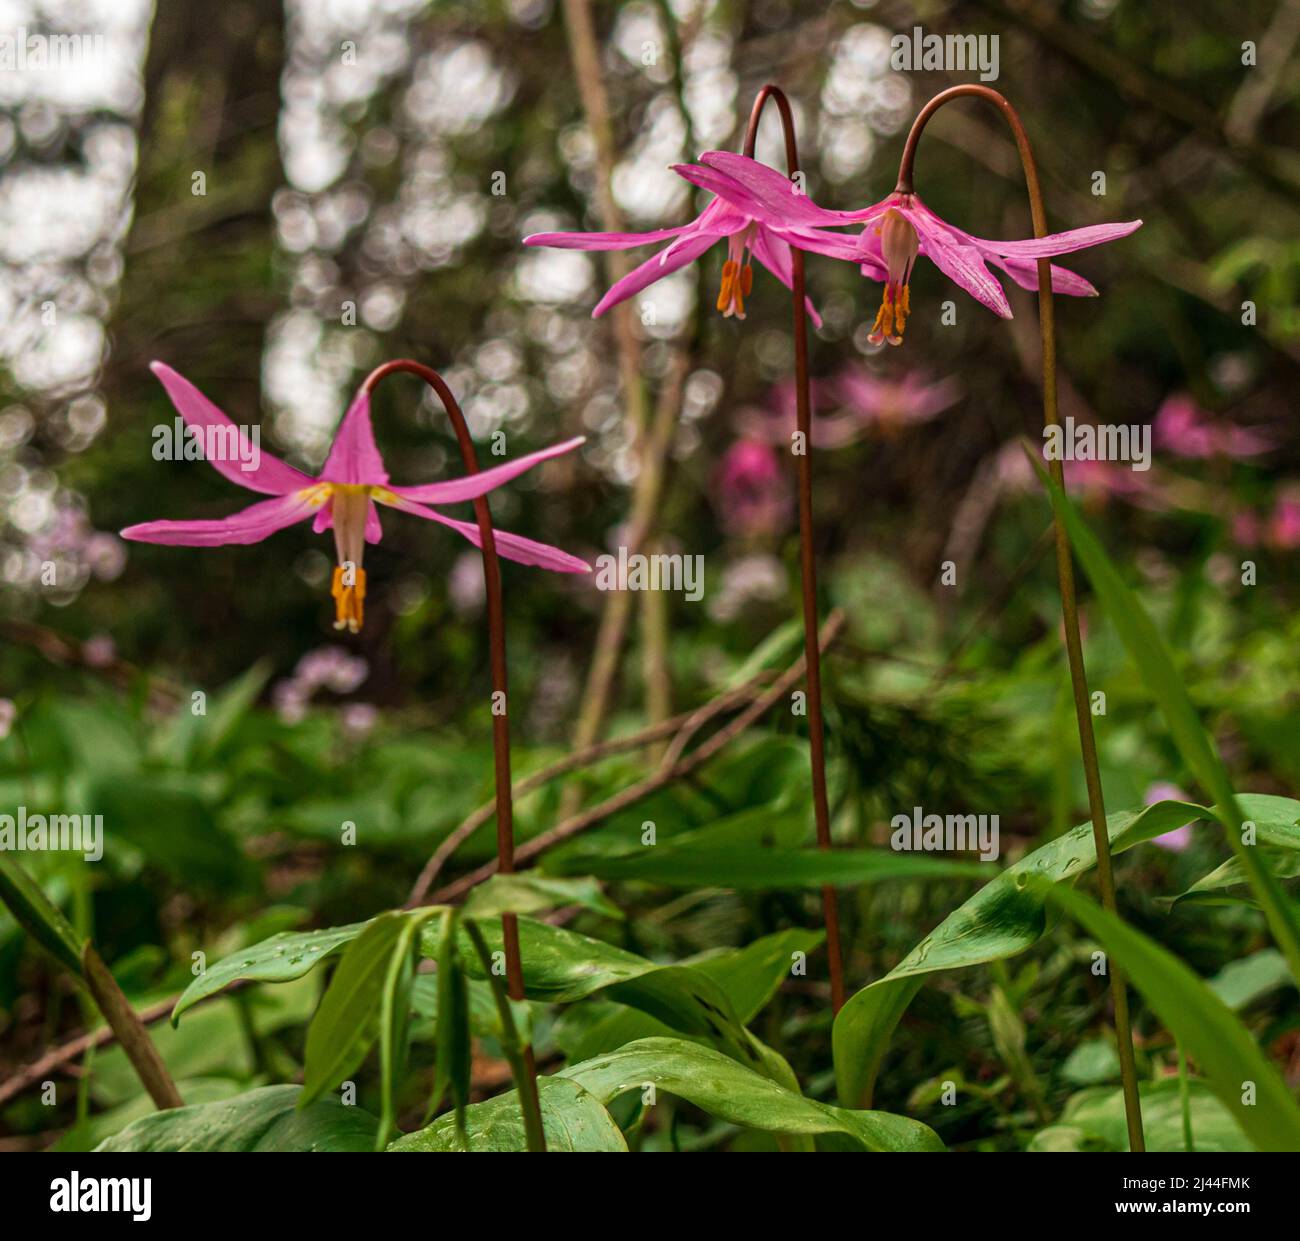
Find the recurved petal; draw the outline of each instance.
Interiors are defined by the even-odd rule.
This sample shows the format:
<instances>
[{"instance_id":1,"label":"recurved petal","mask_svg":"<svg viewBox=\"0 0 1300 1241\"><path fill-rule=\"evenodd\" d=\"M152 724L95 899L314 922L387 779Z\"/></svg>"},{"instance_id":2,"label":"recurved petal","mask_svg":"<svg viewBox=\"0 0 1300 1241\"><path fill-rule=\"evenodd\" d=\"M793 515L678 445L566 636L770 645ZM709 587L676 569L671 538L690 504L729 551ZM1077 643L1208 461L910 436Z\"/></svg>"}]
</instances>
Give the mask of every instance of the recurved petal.
<instances>
[{"instance_id":1,"label":"recurved petal","mask_svg":"<svg viewBox=\"0 0 1300 1241\"><path fill-rule=\"evenodd\" d=\"M1050 268L1053 292L1066 295L1092 297L1099 295L1097 289L1085 278L1068 269L1052 264ZM988 261L1006 271L1017 284L1023 288L1033 291L1038 290L1037 261L1007 258L989 254Z\"/></svg>"},{"instance_id":2,"label":"recurved petal","mask_svg":"<svg viewBox=\"0 0 1300 1241\"><path fill-rule=\"evenodd\" d=\"M700 157L700 165L674 165L680 175L740 207L742 198L751 205L749 213L773 227L800 225L815 227L842 226L859 223L876 211L878 204L858 212L828 210L817 205L788 177L771 166L730 151L708 151Z\"/></svg>"},{"instance_id":3,"label":"recurved petal","mask_svg":"<svg viewBox=\"0 0 1300 1241\"><path fill-rule=\"evenodd\" d=\"M922 252L947 276L1000 317L1013 318L1005 293L997 279L989 272L979 251L945 226L930 213L900 206L899 211L911 221L920 238Z\"/></svg>"},{"instance_id":4,"label":"recurved petal","mask_svg":"<svg viewBox=\"0 0 1300 1241\"><path fill-rule=\"evenodd\" d=\"M585 442L585 437L576 437L491 468L451 481L409 486L391 486L387 489L410 500L433 504L445 504L474 499L498 487L543 462L573 450Z\"/></svg>"},{"instance_id":5,"label":"recurved petal","mask_svg":"<svg viewBox=\"0 0 1300 1241\"><path fill-rule=\"evenodd\" d=\"M590 565L562 550L521 536L497 529L494 533L495 545L500 556L521 563L560 572L583 573L591 571ZM478 547L482 546L479 528L476 522L459 521L401 496L396 496L397 503L392 506L406 512L451 528Z\"/></svg>"},{"instance_id":6,"label":"recurved petal","mask_svg":"<svg viewBox=\"0 0 1300 1241\"><path fill-rule=\"evenodd\" d=\"M357 394L344 416L336 432L320 476L322 480L344 484L383 485L388 482L388 475L375 441L371 419L369 393L363 390Z\"/></svg>"},{"instance_id":7,"label":"recurved petal","mask_svg":"<svg viewBox=\"0 0 1300 1241\"><path fill-rule=\"evenodd\" d=\"M313 479L267 452L257 446L257 469L245 469L244 464L251 461L253 445L241 429L193 384L173 369L160 361L153 361L149 367L162 384L177 411L188 425L201 428L219 428L224 430L227 441L238 441L229 451L204 457L214 469L230 480L250 490L270 495L283 495L309 485Z\"/></svg>"},{"instance_id":8,"label":"recurved petal","mask_svg":"<svg viewBox=\"0 0 1300 1241\"><path fill-rule=\"evenodd\" d=\"M128 540L170 545L204 547L258 543L277 531L311 516L318 511L321 501L321 489L310 487L299 492L256 503L225 518L213 520L168 521L162 520L133 525L121 531L121 536Z\"/></svg>"},{"instance_id":9,"label":"recurved petal","mask_svg":"<svg viewBox=\"0 0 1300 1241\"><path fill-rule=\"evenodd\" d=\"M1129 235L1142 226L1142 220L1088 226L1035 238L1015 241L991 240L970 237L971 244L984 253L1025 260L1056 256L1112 241Z\"/></svg>"},{"instance_id":10,"label":"recurved petal","mask_svg":"<svg viewBox=\"0 0 1300 1241\"><path fill-rule=\"evenodd\" d=\"M626 232L551 232L532 234L524 239L523 245L584 250L605 250L624 249L659 242L695 229L698 220L686 225L638 233Z\"/></svg>"},{"instance_id":11,"label":"recurved petal","mask_svg":"<svg viewBox=\"0 0 1300 1241\"><path fill-rule=\"evenodd\" d=\"M611 307L631 297L658 280L685 266L708 250L721 235L701 233L682 240L673 248L664 250L652 256L614 284L599 301L592 313L593 318L598 317Z\"/></svg>"}]
</instances>

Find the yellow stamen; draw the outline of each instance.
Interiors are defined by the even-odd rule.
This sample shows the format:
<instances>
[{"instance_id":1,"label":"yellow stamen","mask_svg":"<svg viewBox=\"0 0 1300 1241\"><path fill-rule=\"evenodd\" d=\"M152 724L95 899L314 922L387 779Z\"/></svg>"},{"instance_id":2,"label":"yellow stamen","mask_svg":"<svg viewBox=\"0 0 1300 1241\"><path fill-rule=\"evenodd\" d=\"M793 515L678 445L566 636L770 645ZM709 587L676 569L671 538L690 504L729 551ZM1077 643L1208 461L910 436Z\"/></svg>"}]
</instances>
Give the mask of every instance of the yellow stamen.
<instances>
[{"instance_id":1,"label":"yellow stamen","mask_svg":"<svg viewBox=\"0 0 1300 1241\"><path fill-rule=\"evenodd\" d=\"M352 633L358 633L364 624L364 601L366 593L366 574L363 569L353 566L336 566L333 572L331 593L336 603L335 629L347 628Z\"/></svg>"}]
</instances>

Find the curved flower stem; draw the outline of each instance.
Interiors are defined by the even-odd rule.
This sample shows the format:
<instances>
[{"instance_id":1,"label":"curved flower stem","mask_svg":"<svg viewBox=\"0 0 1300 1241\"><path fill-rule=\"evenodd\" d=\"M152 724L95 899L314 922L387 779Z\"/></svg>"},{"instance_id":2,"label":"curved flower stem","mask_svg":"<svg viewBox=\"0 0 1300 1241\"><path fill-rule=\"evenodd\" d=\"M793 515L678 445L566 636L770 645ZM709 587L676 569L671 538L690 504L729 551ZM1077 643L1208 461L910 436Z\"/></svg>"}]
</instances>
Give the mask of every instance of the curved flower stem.
<instances>
[{"instance_id":1,"label":"curved flower stem","mask_svg":"<svg viewBox=\"0 0 1300 1241\"><path fill-rule=\"evenodd\" d=\"M1098 884L1105 909L1117 914L1115 889L1105 812L1079 626L1072 560L1067 533L1059 517L1054 516L1058 576L1068 660L1097 857ZM1026 180L1034 237L1045 237L1047 230L1040 184L1030 142L1017 112L1006 98L991 87L975 84L962 84L944 90L932 98L918 114L907 137L901 160L896 193L913 193L913 165L917 143L927 123L941 106L961 96L974 96L991 102L1006 120L1014 136ZM1111 962L1110 977L1130 1149L1137 1153L1145 1150L1126 986L1123 975ZM1054 309L1049 258L1037 259L1039 314L1042 342L1044 426L1058 426ZM1055 485L1064 490L1063 463L1055 458L1047 463Z\"/></svg>"},{"instance_id":2,"label":"curved flower stem","mask_svg":"<svg viewBox=\"0 0 1300 1241\"><path fill-rule=\"evenodd\" d=\"M803 252L791 246L797 414L797 427L802 440L802 453L797 455L803 621L811 767L817 843L820 849L830 850L831 842L825 767L815 555L813 538L812 477L807 323ZM782 89L769 83L758 92L749 119L742 153L752 159L762 110L770 99L777 106L783 126L788 174L792 177L800 170L791 105ZM845 1000L845 993L836 888L828 885L821 889L833 1010L837 1014Z\"/></svg>"},{"instance_id":3,"label":"curved flower stem","mask_svg":"<svg viewBox=\"0 0 1300 1241\"><path fill-rule=\"evenodd\" d=\"M490 652L498 872L506 875L514 871L514 842L505 631L500 568L488 499L482 495L472 502L480 534L486 591ZM436 371L410 359L399 359L382 364L367 377L363 386L368 394L389 374L407 372L424 380L438 396L452 424L467 474L479 472L474 444L463 413L450 388ZM516 915L502 914L502 924L508 994L513 1000L525 999ZM520 1083L520 1100L531 1130L542 1133L534 1056L530 1045L524 1048L527 1081Z\"/></svg>"}]
</instances>

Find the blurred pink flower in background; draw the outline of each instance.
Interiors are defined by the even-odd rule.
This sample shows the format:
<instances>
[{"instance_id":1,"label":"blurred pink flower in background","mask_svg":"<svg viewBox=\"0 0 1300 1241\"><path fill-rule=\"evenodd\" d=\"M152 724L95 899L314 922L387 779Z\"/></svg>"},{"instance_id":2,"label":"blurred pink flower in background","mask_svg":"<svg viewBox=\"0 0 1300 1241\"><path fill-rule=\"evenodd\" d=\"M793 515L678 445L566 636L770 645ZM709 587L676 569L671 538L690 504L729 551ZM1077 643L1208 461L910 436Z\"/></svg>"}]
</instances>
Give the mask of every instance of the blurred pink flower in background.
<instances>
[{"instance_id":1,"label":"blurred pink flower in background","mask_svg":"<svg viewBox=\"0 0 1300 1241\"><path fill-rule=\"evenodd\" d=\"M1190 822L1154 838L1152 843L1167 850L1178 853L1185 851L1192 842L1192 827ZM1144 804L1149 806L1164 800L1187 802L1191 799L1180 787L1168 782L1157 782L1148 787L1144 797Z\"/></svg>"},{"instance_id":2,"label":"blurred pink flower in background","mask_svg":"<svg viewBox=\"0 0 1300 1241\"><path fill-rule=\"evenodd\" d=\"M1300 491L1292 489L1279 494L1274 511L1268 525L1268 539L1271 545L1280 550L1294 550L1300 547Z\"/></svg>"},{"instance_id":3,"label":"blurred pink flower in background","mask_svg":"<svg viewBox=\"0 0 1300 1241\"><path fill-rule=\"evenodd\" d=\"M961 384L952 376L932 382L921 370L904 371L900 377L881 377L856 364L848 364L831 379L814 381L810 386L811 405L810 438L815 448L835 449L854 443L873 430L891 434L903 427L928 422L962 398ZM796 390L792 377L772 385L763 407L748 407L737 416L738 427L748 436L773 443L788 444L797 426Z\"/></svg>"},{"instance_id":4,"label":"blurred pink flower in background","mask_svg":"<svg viewBox=\"0 0 1300 1241\"><path fill-rule=\"evenodd\" d=\"M277 683L272 692L272 698L277 711L284 722L293 724L301 721L311 700L318 690L325 689L335 694L344 695L354 692L367 678L369 670L367 661L338 646L324 646L306 653L299 660L291 677Z\"/></svg>"},{"instance_id":5,"label":"blurred pink flower in background","mask_svg":"<svg viewBox=\"0 0 1300 1241\"><path fill-rule=\"evenodd\" d=\"M1158 410L1153 423L1155 446L1180 457L1202 459L1217 457L1248 459L1269 452L1274 445L1271 437L1257 430L1214 419L1185 393L1168 397Z\"/></svg>"},{"instance_id":6,"label":"blurred pink flower in background","mask_svg":"<svg viewBox=\"0 0 1300 1241\"><path fill-rule=\"evenodd\" d=\"M1135 471L1126 463L1072 460L1062 462L1066 491L1088 503L1104 503L1113 497L1133 504L1152 509L1164 508L1166 500L1160 483L1153 470ZM1012 440L1004 444L997 454L996 475L1003 490L1012 493L1034 492L1041 489L1038 479L1019 441Z\"/></svg>"},{"instance_id":7,"label":"blurred pink flower in background","mask_svg":"<svg viewBox=\"0 0 1300 1241\"><path fill-rule=\"evenodd\" d=\"M0 740L6 739L10 733L17 714L15 704L9 698L0 698Z\"/></svg>"},{"instance_id":8,"label":"blurred pink flower in background","mask_svg":"<svg viewBox=\"0 0 1300 1241\"><path fill-rule=\"evenodd\" d=\"M791 486L777 451L769 444L754 440L742 439L736 441L726 452L716 471L714 501L723 528L730 534L746 537L778 534L787 522L791 511Z\"/></svg>"},{"instance_id":9,"label":"blurred pink flower in background","mask_svg":"<svg viewBox=\"0 0 1300 1241\"><path fill-rule=\"evenodd\" d=\"M962 388L958 380L950 376L933 382L920 370L906 370L898 378L883 378L852 362L841 369L834 381L836 392L848 411L863 425L891 432L903 426L928 422L961 399Z\"/></svg>"}]
</instances>

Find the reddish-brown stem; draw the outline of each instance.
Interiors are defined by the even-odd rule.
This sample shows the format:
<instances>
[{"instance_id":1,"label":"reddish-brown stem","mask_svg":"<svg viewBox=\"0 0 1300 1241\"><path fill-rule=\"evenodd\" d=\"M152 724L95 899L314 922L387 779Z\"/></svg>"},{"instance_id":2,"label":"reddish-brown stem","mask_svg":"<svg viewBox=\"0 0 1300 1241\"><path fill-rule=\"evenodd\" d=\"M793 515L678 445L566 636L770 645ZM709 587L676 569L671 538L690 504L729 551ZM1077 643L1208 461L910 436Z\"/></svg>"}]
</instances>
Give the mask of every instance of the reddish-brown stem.
<instances>
[{"instance_id":1,"label":"reddish-brown stem","mask_svg":"<svg viewBox=\"0 0 1300 1241\"><path fill-rule=\"evenodd\" d=\"M1067 532L1059 516L1054 516L1058 574L1068 661L1097 858L1098 885L1104 907L1117 914L1109 840L1081 641L1071 552ZM1026 181L1034 236L1040 238L1047 234L1044 204L1030 141L1016 110L1005 97L991 87L970 83L947 88L931 99L919 112L906 139L895 192L913 194L913 166L917 145L923 129L940 107L958 97L971 96L987 100L998 109L1013 133ZM1145 1150L1126 987L1122 973L1111 963L1110 979L1130 1149L1136 1152ZM1058 426L1054 307L1049 258L1037 259L1039 314L1042 344L1043 408L1045 426ZM1056 486L1064 491L1063 463L1056 457L1047 463Z\"/></svg>"},{"instance_id":2,"label":"reddish-brown stem","mask_svg":"<svg viewBox=\"0 0 1300 1241\"><path fill-rule=\"evenodd\" d=\"M492 693L491 712L493 736L498 871L506 875L514 871L514 847L506 647L500 566L489 505L486 495L472 501L480 535L486 589ZM479 471L475 448L464 414L449 387L436 371L411 359L397 359L381 365L368 376L362 388L369 394L384 377L401 371L423 379L438 396L452 424L466 472L473 475ZM525 993L520 954L517 918L511 913L502 916L503 941L508 992L513 1000L524 1000ZM535 1114L537 1132L542 1132L533 1053L530 1045L525 1048L526 1080L520 1083L521 1106Z\"/></svg>"},{"instance_id":3,"label":"reddish-brown stem","mask_svg":"<svg viewBox=\"0 0 1300 1241\"><path fill-rule=\"evenodd\" d=\"M808 368L808 339L803 254L797 247L791 247L797 414L797 426L801 441L797 460L803 622L812 783L818 848L831 848L829 812L825 768L820 659L817 631L816 567L813 532L811 437L810 430L811 409ZM769 83L758 92L749 119L742 153L752 159L762 112L769 99L776 104L783 126L788 174L793 177L800 171L792 109L782 89ZM836 889L828 885L821 890L833 1009L837 1014L845 1001L845 993Z\"/></svg>"}]
</instances>

